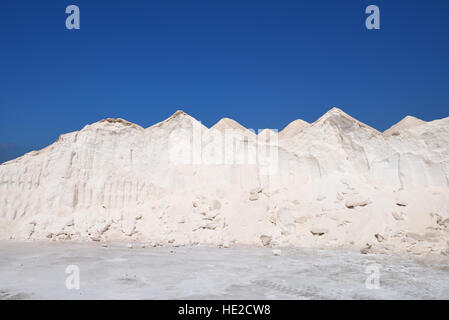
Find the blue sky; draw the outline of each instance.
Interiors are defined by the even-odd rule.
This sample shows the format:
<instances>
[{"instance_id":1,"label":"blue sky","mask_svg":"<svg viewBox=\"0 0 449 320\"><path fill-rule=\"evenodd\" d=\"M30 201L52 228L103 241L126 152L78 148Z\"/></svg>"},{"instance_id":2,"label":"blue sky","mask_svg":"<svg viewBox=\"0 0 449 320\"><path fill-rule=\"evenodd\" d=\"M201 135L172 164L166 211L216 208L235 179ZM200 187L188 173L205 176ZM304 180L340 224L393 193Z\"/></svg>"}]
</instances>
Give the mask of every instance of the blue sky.
<instances>
[{"instance_id":1,"label":"blue sky","mask_svg":"<svg viewBox=\"0 0 449 320\"><path fill-rule=\"evenodd\" d=\"M449 1L361 0L267 1L225 0L159 0L108 1L102 0L69 0L22 1L2 0L0 9L0 163L34 149L39 149L55 141L60 134L81 129L84 125L108 117L121 117L145 127L165 119L179 108L210 126L223 117L230 117L250 128L282 128L294 119L301 118L311 123L333 106L337 106L358 119L380 130L384 130L408 114L427 120L449 117ZM365 27L365 8L371 4L379 5L381 13L381 30L368 31ZM79 5L81 13L81 30L65 29L65 7L71 4Z\"/></svg>"}]
</instances>

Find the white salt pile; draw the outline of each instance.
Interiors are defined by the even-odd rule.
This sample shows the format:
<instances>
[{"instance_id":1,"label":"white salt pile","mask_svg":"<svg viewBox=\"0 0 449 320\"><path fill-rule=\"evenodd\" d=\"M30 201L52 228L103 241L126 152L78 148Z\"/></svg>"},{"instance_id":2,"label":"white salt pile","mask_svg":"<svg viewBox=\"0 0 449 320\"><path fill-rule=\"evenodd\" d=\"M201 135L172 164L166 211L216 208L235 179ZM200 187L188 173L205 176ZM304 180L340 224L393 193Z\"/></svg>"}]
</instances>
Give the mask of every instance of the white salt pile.
<instances>
[{"instance_id":1,"label":"white salt pile","mask_svg":"<svg viewBox=\"0 0 449 320\"><path fill-rule=\"evenodd\" d=\"M277 135L275 131L266 130L258 135L227 118L209 129L180 110L166 120L146 129L121 119L107 119L87 126L79 131L63 135L52 145L0 165L0 238L110 241L115 240L173 246L204 244L224 246L247 244L251 245L354 248L363 252L445 253L448 247L449 233L449 118L427 122L409 117L382 133L352 118L336 107L311 124L297 119Z\"/></svg>"}]
</instances>

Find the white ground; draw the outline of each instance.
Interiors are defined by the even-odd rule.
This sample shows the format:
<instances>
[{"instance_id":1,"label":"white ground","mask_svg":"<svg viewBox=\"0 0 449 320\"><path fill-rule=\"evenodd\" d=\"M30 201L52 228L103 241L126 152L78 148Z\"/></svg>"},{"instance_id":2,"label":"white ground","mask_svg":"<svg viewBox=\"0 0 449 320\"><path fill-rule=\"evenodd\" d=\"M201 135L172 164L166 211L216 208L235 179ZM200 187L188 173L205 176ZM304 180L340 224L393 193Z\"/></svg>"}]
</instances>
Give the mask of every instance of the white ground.
<instances>
[{"instance_id":1,"label":"white ground","mask_svg":"<svg viewBox=\"0 0 449 320\"><path fill-rule=\"evenodd\" d=\"M270 248L238 247L225 248L199 247L169 247L145 248L135 245L133 249L127 248L126 244L118 243L104 248L96 243L30 242L0 241L0 299L373 299L449 299L449 269L447 257L414 260L407 257L384 255L363 255L357 252L333 250L282 249L282 256L274 256ZM64 272L68 265L79 265L81 282L79 290L67 290L66 279L69 275ZM365 284L367 278L366 267L374 265L380 266L380 289L368 290Z\"/></svg>"}]
</instances>

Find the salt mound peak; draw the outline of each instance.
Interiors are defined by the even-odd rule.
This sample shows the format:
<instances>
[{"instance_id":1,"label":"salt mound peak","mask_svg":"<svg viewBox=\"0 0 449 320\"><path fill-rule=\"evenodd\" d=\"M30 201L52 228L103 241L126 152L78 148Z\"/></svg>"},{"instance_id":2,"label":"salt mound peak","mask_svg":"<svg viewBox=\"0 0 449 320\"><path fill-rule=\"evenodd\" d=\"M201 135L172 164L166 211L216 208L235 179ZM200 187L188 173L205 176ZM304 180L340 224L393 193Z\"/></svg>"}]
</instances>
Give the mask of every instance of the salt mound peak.
<instances>
[{"instance_id":1,"label":"salt mound peak","mask_svg":"<svg viewBox=\"0 0 449 320\"><path fill-rule=\"evenodd\" d=\"M266 129L261 130L258 134L259 135L267 135L275 133L275 130L266 128Z\"/></svg>"},{"instance_id":2,"label":"salt mound peak","mask_svg":"<svg viewBox=\"0 0 449 320\"><path fill-rule=\"evenodd\" d=\"M307 122L301 119L298 119L293 121L289 124L279 133L279 137L285 139L290 138L301 132L306 128L310 126L311 125Z\"/></svg>"},{"instance_id":3,"label":"salt mound peak","mask_svg":"<svg viewBox=\"0 0 449 320\"><path fill-rule=\"evenodd\" d=\"M199 121L193 117L189 115L182 110L178 110L166 119L147 128L147 130L162 126L169 123L179 121L177 122L181 122L186 121L191 123L195 122L199 123Z\"/></svg>"},{"instance_id":4,"label":"salt mound peak","mask_svg":"<svg viewBox=\"0 0 449 320\"><path fill-rule=\"evenodd\" d=\"M251 132L246 128L236 121L229 118L223 118L214 125L209 129L215 129L220 131L224 131L230 129L236 130L247 131Z\"/></svg>"},{"instance_id":5,"label":"salt mound peak","mask_svg":"<svg viewBox=\"0 0 449 320\"><path fill-rule=\"evenodd\" d=\"M358 120L352 117L339 108L335 107L333 107L323 115L317 120L313 123L321 122L320 121L326 120L333 117L340 117L348 119L354 121L358 122Z\"/></svg>"},{"instance_id":6,"label":"salt mound peak","mask_svg":"<svg viewBox=\"0 0 449 320\"><path fill-rule=\"evenodd\" d=\"M271 139L277 136L275 135L279 135L278 134L277 130L269 129L267 128L260 131L259 131L258 135L258 139L263 139L261 140L267 142L273 140Z\"/></svg>"},{"instance_id":7,"label":"salt mound peak","mask_svg":"<svg viewBox=\"0 0 449 320\"><path fill-rule=\"evenodd\" d=\"M108 128L112 128L116 129L121 127L126 128L132 128L142 130L144 129L139 125L126 120L122 118L105 118L91 124L88 124L84 126L81 130L68 133L60 135L57 141L58 141L64 136L73 133L89 130L92 128L102 128L106 129Z\"/></svg>"},{"instance_id":8,"label":"salt mound peak","mask_svg":"<svg viewBox=\"0 0 449 320\"><path fill-rule=\"evenodd\" d=\"M318 126L322 124L330 121L336 124L351 123L351 122L369 130L371 130L377 133L381 133L379 131L364 123L363 123L356 119L352 117L340 109L336 107L334 107L331 109L313 123L312 122L311 126Z\"/></svg>"},{"instance_id":9,"label":"salt mound peak","mask_svg":"<svg viewBox=\"0 0 449 320\"><path fill-rule=\"evenodd\" d=\"M107 118L99 121L99 123L107 122L110 123L119 123L128 126L133 125L134 124L130 122L121 118Z\"/></svg>"},{"instance_id":10,"label":"salt mound peak","mask_svg":"<svg viewBox=\"0 0 449 320\"><path fill-rule=\"evenodd\" d=\"M178 117L186 117L184 116L190 117L189 115L182 110L178 110L174 113L168 118L166 120L174 119Z\"/></svg>"},{"instance_id":11,"label":"salt mound peak","mask_svg":"<svg viewBox=\"0 0 449 320\"><path fill-rule=\"evenodd\" d=\"M103 119L93 124L93 125L104 124L116 124L137 129L143 129L142 127L136 124L121 118L105 118L107 119Z\"/></svg>"},{"instance_id":12,"label":"salt mound peak","mask_svg":"<svg viewBox=\"0 0 449 320\"><path fill-rule=\"evenodd\" d=\"M425 123L427 122L413 116L408 115L405 117L400 121L386 130L384 132L385 135L399 135L400 131L409 129L420 125Z\"/></svg>"}]
</instances>

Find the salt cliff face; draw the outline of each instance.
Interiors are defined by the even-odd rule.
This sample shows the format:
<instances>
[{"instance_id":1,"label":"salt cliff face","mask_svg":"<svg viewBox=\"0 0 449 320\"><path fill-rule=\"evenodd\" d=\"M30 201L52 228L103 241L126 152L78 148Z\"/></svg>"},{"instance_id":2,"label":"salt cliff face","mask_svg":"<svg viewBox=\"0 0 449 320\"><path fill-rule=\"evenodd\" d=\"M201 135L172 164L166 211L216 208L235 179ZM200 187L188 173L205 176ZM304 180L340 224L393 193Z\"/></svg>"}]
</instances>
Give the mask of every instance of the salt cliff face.
<instances>
[{"instance_id":1,"label":"salt cliff face","mask_svg":"<svg viewBox=\"0 0 449 320\"><path fill-rule=\"evenodd\" d=\"M231 244L312 246L327 247L356 247L364 251L430 253L446 250L449 237L449 118L427 122L412 118L407 118L383 133L361 123L335 107L311 125L298 119L278 134L266 129L258 135L229 119L224 119L209 129L180 110L166 120L146 129L121 119L108 119L86 126L82 130L60 136L56 142L48 147L0 165L0 238L110 241L111 240L147 241L157 245Z\"/></svg>"}]
</instances>

